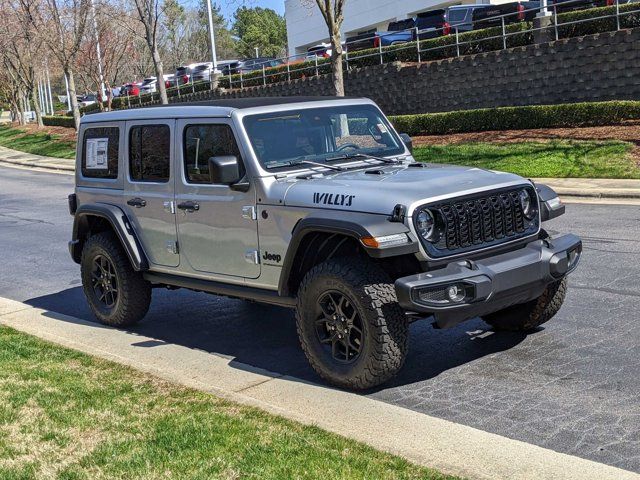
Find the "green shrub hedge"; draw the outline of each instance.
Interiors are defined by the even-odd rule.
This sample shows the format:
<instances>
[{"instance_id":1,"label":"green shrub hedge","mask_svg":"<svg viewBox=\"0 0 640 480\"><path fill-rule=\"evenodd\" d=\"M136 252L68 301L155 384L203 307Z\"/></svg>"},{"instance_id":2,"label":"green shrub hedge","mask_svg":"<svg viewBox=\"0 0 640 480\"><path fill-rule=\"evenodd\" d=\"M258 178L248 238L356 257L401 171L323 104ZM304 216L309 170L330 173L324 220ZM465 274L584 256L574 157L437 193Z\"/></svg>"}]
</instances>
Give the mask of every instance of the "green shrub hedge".
<instances>
[{"instance_id":1,"label":"green shrub hedge","mask_svg":"<svg viewBox=\"0 0 640 480\"><path fill-rule=\"evenodd\" d=\"M614 15L616 11L615 6L610 6L565 13L558 15L558 34L559 38L568 38L593 34L602 32L615 31L617 26L615 17L607 18L597 18L609 15ZM620 17L620 29L640 27L640 6L636 3L619 5ZM566 25L567 22L582 21L579 23Z\"/></svg>"},{"instance_id":2,"label":"green shrub hedge","mask_svg":"<svg viewBox=\"0 0 640 480\"><path fill-rule=\"evenodd\" d=\"M46 126L59 126L64 127L75 128L75 125L73 117L65 116L43 116L43 124Z\"/></svg>"},{"instance_id":3,"label":"green shrub hedge","mask_svg":"<svg viewBox=\"0 0 640 480\"><path fill-rule=\"evenodd\" d=\"M495 130L505 130L612 125L618 124L625 120L640 120L640 101L608 101L604 102L581 103L537 106L506 107L424 114L392 116L390 120L398 131L412 135L434 135Z\"/></svg>"}]
</instances>

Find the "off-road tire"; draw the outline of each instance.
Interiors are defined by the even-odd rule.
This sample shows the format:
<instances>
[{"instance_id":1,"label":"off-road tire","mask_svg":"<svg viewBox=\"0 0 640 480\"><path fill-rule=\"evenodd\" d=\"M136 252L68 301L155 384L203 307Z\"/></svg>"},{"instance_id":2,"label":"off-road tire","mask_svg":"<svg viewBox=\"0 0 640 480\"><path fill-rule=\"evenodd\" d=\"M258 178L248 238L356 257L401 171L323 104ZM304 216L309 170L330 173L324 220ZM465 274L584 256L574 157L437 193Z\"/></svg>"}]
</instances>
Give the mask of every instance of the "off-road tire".
<instances>
[{"instance_id":1,"label":"off-road tire","mask_svg":"<svg viewBox=\"0 0 640 480\"><path fill-rule=\"evenodd\" d=\"M81 275L84 292L93 313L101 323L118 328L125 328L138 322L146 315L151 301L151 285L143 279L142 274L133 270L129 260L119 241L112 232L102 232L90 237L83 246L81 261ZM93 265L94 260L100 255L106 257L113 265L117 279L118 287L118 293L116 301L111 309L101 304L93 290L91 282Z\"/></svg>"},{"instance_id":2,"label":"off-road tire","mask_svg":"<svg viewBox=\"0 0 640 480\"><path fill-rule=\"evenodd\" d=\"M550 320L560 309L565 299L567 287L567 281L565 277L563 279L548 285L542 295L535 300L522 304L512 306L500 311L485 316L482 318L496 330L511 331L530 331Z\"/></svg>"},{"instance_id":3,"label":"off-road tire","mask_svg":"<svg viewBox=\"0 0 640 480\"><path fill-rule=\"evenodd\" d=\"M381 384L393 377L403 367L408 347L408 322L402 310L397 303L395 288L389 276L380 268L367 260L343 258L338 258L322 263L312 268L305 276L298 290L296 314L298 336L303 350L309 362L318 375L331 384L347 389L360 390L371 388ZM315 330L316 318L314 312L316 302L328 291L337 291L350 298L360 317L364 332L359 355L351 364L340 364L322 346Z\"/></svg>"}]
</instances>

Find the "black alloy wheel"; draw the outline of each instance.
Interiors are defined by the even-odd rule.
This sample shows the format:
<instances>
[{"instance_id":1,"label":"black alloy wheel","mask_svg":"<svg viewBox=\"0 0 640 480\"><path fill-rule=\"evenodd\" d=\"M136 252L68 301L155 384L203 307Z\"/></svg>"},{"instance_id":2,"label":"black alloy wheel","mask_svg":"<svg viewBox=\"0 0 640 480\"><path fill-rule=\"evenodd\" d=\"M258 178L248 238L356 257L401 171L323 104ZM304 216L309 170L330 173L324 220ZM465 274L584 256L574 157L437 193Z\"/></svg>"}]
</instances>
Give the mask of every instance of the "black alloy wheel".
<instances>
[{"instance_id":1,"label":"black alloy wheel","mask_svg":"<svg viewBox=\"0 0 640 480\"><path fill-rule=\"evenodd\" d=\"M96 301L103 305L106 309L110 309L114 308L118 300L118 280L115 268L111 261L104 255L98 255L94 258L91 275L91 284L95 297Z\"/></svg>"},{"instance_id":2,"label":"black alloy wheel","mask_svg":"<svg viewBox=\"0 0 640 480\"><path fill-rule=\"evenodd\" d=\"M317 301L317 318L315 324L316 334L320 342L331 354L332 358L338 362L348 364L356 361L360 354L363 344L363 325L359 314L353 302L343 293L336 291L328 291L319 297Z\"/></svg>"}]
</instances>

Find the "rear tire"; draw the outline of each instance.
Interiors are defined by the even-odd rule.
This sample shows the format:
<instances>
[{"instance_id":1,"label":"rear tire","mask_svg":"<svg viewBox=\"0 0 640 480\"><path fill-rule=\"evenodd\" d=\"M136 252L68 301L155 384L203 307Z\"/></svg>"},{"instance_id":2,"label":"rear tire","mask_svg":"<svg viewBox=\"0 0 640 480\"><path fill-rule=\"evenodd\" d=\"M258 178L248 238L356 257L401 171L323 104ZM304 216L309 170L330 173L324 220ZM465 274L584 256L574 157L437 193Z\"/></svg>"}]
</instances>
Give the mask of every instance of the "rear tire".
<instances>
[{"instance_id":1,"label":"rear tire","mask_svg":"<svg viewBox=\"0 0 640 480\"><path fill-rule=\"evenodd\" d=\"M387 274L377 266L367 260L346 258L327 261L312 268L305 276L299 288L296 312L297 329L302 348L309 362L319 376L328 382L340 387L357 390L367 389L382 384L396 374L404 363L407 351L408 322L402 310L397 303L395 288Z\"/></svg>"},{"instance_id":2,"label":"rear tire","mask_svg":"<svg viewBox=\"0 0 640 480\"><path fill-rule=\"evenodd\" d=\"M93 313L100 322L107 325L120 328L131 326L143 318L147 313L151 299L151 285L144 280L141 273L134 271L119 241L112 232L102 232L88 238L83 248L81 262L81 275L84 292Z\"/></svg>"},{"instance_id":3,"label":"rear tire","mask_svg":"<svg viewBox=\"0 0 640 480\"><path fill-rule=\"evenodd\" d=\"M509 331L530 331L547 322L559 311L565 299L567 287L567 282L566 277L561 280L548 285L542 295L535 300L519 305L515 305L491 314L485 316L482 318L496 330Z\"/></svg>"}]
</instances>

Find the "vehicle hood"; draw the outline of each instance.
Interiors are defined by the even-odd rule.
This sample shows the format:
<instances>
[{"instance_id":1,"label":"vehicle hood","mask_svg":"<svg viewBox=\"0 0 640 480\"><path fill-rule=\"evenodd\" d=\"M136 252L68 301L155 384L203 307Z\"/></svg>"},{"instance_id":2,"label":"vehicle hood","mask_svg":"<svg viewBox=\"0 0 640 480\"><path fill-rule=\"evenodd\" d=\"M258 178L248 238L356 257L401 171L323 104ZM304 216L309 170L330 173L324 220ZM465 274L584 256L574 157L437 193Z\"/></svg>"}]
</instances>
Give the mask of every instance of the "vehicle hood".
<instances>
[{"instance_id":1,"label":"vehicle hood","mask_svg":"<svg viewBox=\"0 0 640 480\"><path fill-rule=\"evenodd\" d=\"M425 168L402 166L372 166L354 171L344 172L304 179L298 178L285 180L287 186L284 195L284 204L293 207L306 207L364 212L389 215L397 204L405 205L410 216L413 209L425 203L516 185L528 184L529 182L521 177L513 174L474 168L435 164L426 164Z\"/></svg>"}]
</instances>

